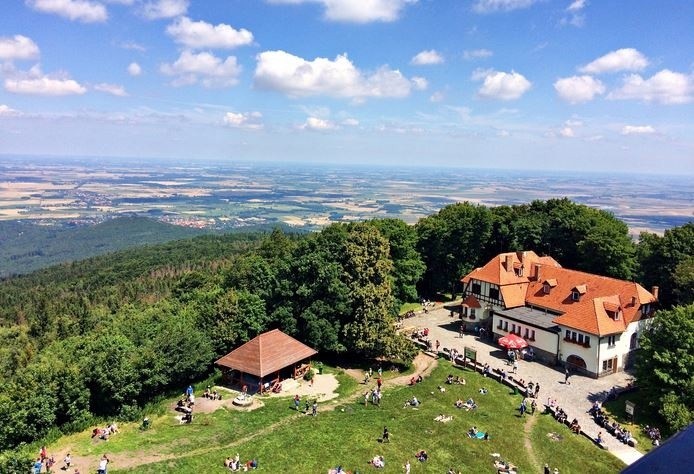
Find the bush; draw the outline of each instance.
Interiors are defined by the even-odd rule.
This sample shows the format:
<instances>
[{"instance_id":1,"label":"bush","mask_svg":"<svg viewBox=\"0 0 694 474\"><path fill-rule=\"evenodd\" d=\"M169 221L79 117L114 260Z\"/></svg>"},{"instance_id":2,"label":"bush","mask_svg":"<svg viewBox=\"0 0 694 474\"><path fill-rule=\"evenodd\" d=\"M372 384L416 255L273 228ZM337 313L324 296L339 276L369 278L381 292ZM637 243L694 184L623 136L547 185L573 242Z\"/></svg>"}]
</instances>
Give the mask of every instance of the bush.
<instances>
[{"instance_id":1,"label":"bush","mask_svg":"<svg viewBox=\"0 0 694 474\"><path fill-rule=\"evenodd\" d=\"M307 381L311 381L312 380L314 376L314 372L312 368L305 373L303 378Z\"/></svg>"}]
</instances>

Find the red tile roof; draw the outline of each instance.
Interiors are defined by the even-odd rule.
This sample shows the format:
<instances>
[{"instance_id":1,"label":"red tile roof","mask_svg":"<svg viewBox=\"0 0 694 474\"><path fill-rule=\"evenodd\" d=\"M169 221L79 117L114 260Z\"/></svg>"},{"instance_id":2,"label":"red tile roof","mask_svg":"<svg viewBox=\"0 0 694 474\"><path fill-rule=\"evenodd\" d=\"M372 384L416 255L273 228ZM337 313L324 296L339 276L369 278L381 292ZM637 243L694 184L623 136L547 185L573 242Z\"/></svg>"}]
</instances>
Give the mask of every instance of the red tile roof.
<instances>
[{"instance_id":1,"label":"red tile roof","mask_svg":"<svg viewBox=\"0 0 694 474\"><path fill-rule=\"evenodd\" d=\"M464 300L463 299L462 306L466 306L472 308L481 308L481 305L476 297L472 295L468 295Z\"/></svg>"},{"instance_id":2,"label":"red tile roof","mask_svg":"<svg viewBox=\"0 0 694 474\"><path fill-rule=\"evenodd\" d=\"M317 351L277 329L261 334L217 360L214 364L227 368L237 370L260 377L268 375L315 355Z\"/></svg>"},{"instance_id":3,"label":"red tile roof","mask_svg":"<svg viewBox=\"0 0 694 474\"><path fill-rule=\"evenodd\" d=\"M465 285L473 279L498 285L506 308L530 305L546 309L559 314L553 321L558 324L600 336L623 332L628 324L642 317L640 306L658 301L655 296L636 283L563 268L552 257L539 257L533 252L513 252L498 255L485 265L472 271L461 280ZM518 276L514 269L519 261L523 267L522 276ZM548 294L543 291L545 283L551 288ZM580 293L577 301L572 296L573 291Z\"/></svg>"}]
</instances>

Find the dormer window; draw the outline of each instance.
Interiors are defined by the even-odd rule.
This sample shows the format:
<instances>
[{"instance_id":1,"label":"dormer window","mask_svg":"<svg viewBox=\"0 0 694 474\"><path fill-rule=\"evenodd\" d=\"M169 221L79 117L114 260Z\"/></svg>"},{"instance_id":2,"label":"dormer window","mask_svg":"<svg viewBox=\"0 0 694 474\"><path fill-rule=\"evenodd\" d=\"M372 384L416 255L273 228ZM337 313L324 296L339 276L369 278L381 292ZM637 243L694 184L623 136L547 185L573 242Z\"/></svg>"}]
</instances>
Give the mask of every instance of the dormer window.
<instances>
[{"instance_id":1,"label":"dormer window","mask_svg":"<svg viewBox=\"0 0 694 474\"><path fill-rule=\"evenodd\" d=\"M543 288L544 295L545 294L549 294L551 289L550 285L548 283L544 283Z\"/></svg>"},{"instance_id":2,"label":"dormer window","mask_svg":"<svg viewBox=\"0 0 694 474\"><path fill-rule=\"evenodd\" d=\"M555 279L547 279L543 284L543 291L545 294L549 294L552 288L556 287L557 285L557 280Z\"/></svg>"},{"instance_id":3,"label":"dormer window","mask_svg":"<svg viewBox=\"0 0 694 474\"><path fill-rule=\"evenodd\" d=\"M584 284L580 285L578 285L572 289L572 293L571 297L573 301L579 301L582 295L586 293L587 291L587 286Z\"/></svg>"}]
</instances>

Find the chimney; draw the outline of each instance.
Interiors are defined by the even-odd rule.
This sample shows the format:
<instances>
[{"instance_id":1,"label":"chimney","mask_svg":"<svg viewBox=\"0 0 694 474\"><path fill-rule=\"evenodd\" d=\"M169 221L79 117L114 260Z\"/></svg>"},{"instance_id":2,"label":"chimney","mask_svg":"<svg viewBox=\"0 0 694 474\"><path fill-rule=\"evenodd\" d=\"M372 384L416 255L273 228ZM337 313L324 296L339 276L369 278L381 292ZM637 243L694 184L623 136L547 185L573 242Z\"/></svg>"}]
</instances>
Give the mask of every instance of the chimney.
<instances>
[{"instance_id":1,"label":"chimney","mask_svg":"<svg viewBox=\"0 0 694 474\"><path fill-rule=\"evenodd\" d=\"M651 292L655 298L657 300L659 296L659 287L657 286L652 286Z\"/></svg>"},{"instance_id":2,"label":"chimney","mask_svg":"<svg viewBox=\"0 0 694 474\"><path fill-rule=\"evenodd\" d=\"M631 299L631 305L632 307L636 306L637 302L637 298L636 296L632 296Z\"/></svg>"},{"instance_id":3,"label":"chimney","mask_svg":"<svg viewBox=\"0 0 694 474\"><path fill-rule=\"evenodd\" d=\"M540 264L535 262L532 266L532 271L531 278L532 278L536 281L540 281Z\"/></svg>"},{"instance_id":4,"label":"chimney","mask_svg":"<svg viewBox=\"0 0 694 474\"><path fill-rule=\"evenodd\" d=\"M513 254L507 254L505 258L505 267L507 272L513 270L512 255Z\"/></svg>"}]
</instances>

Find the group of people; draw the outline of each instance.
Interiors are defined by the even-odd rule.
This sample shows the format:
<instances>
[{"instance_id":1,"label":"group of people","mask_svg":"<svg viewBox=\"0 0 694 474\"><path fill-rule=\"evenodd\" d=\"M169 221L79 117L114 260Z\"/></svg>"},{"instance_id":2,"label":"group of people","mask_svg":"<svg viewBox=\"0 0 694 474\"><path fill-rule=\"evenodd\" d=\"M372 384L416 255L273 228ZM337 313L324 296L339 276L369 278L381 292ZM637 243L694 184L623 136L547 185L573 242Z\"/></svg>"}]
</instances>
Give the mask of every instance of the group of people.
<instances>
[{"instance_id":1,"label":"group of people","mask_svg":"<svg viewBox=\"0 0 694 474\"><path fill-rule=\"evenodd\" d=\"M317 401L315 398L312 405L309 404L308 398L304 401L304 405L303 414L309 414L309 410L311 410L311 416L317 416ZM301 398L297 393L293 399L295 411L300 411L301 402Z\"/></svg>"},{"instance_id":2,"label":"group of people","mask_svg":"<svg viewBox=\"0 0 694 474\"><path fill-rule=\"evenodd\" d=\"M103 428L98 427L93 429L91 437L94 438L96 437L103 440L108 441L111 435L118 433L118 428L116 423L112 423L107 426Z\"/></svg>"},{"instance_id":3,"label":"group of people","mask_svg":"<svg viewBox=\"0 0 694 474\"><path fill-rule=\"evenodd\" d=\"M211 390L211 387L212 386L208 385L205 390L203 394L203 397L208 399L215 400L220 400L222 399L222 395L215 390Z\"/></svg>"},{"instance_id":4,"label":"group of people","mask_svg":"<svg viewBox=\"0 0 694 474\"><path fill-rule=\"evenodd\" d=\"M599 402L595 402L589 411L593 418L596 424L605 429L606 431L614 436L621 442L632 446L636 444L636 441L628 430L620 425L615 421L610 422L609 418L600 405Z\"/></svg>"},{"instance_id":5,"label":"group of people","mask_svg":"<svg viewBox=\"0 0 694 474\"><path fill-rule=\"evenodd\" d=\"M655 446L659 446L661 438L661 435L659 429L655 427L652 427L648 425L646 425L644 429L645 432L649 438Z\"/></svg>"},{"instance_id":6,"label":"group of people","mask_svg":"<svg viewBox=\"0 0 694 474\"><path fill-rule=\"evenodd\" d=\"M46 472L51 472L51 470L56 463L54 456L48 454L46 446L42 446L39 452L39 454L33 466L33 473L38 474L40 473L45 465ZM65 470L69 469L72 461L69 452L64 459L64 465L62 469ZM78 470L74 471L79 474Z\"/></svg>"},{"instance_id":7,"label":"group of people","mask_svg":"<svg viewBox=\"0 0 694 474\"><path fill-rule=\"evenodd\" d=\"M466 385L466 381L464 378L460 378L457 374L455 377L451 374L448 374L446 381L447 384L455 384Z\"/></svg>"},{"instance_id":8,"label":"group of people","mask_svg":"<svg viewBox=\"0 0 694 474\"><path fill-rule=\"evenodd\" d=\"M455 407L460 409L464 409L467 411L473 410L477 408L478 406L472 398L470 396L464 403L462 399L458 399L455 403Z\"/></svg>"},{"instance_id":9,"label":"group of people","mask_svg":"<svg viewBox=\"0 0 694 474\"><path fill-rule=\"evenodd\" d=\"M258 468L258 461L255 459L251 459L244 463L241 462L239 452L235 456L226 458L224 462L224 466L232 471L246 471L253 470Z\"/></svg>"}]
</instances>

